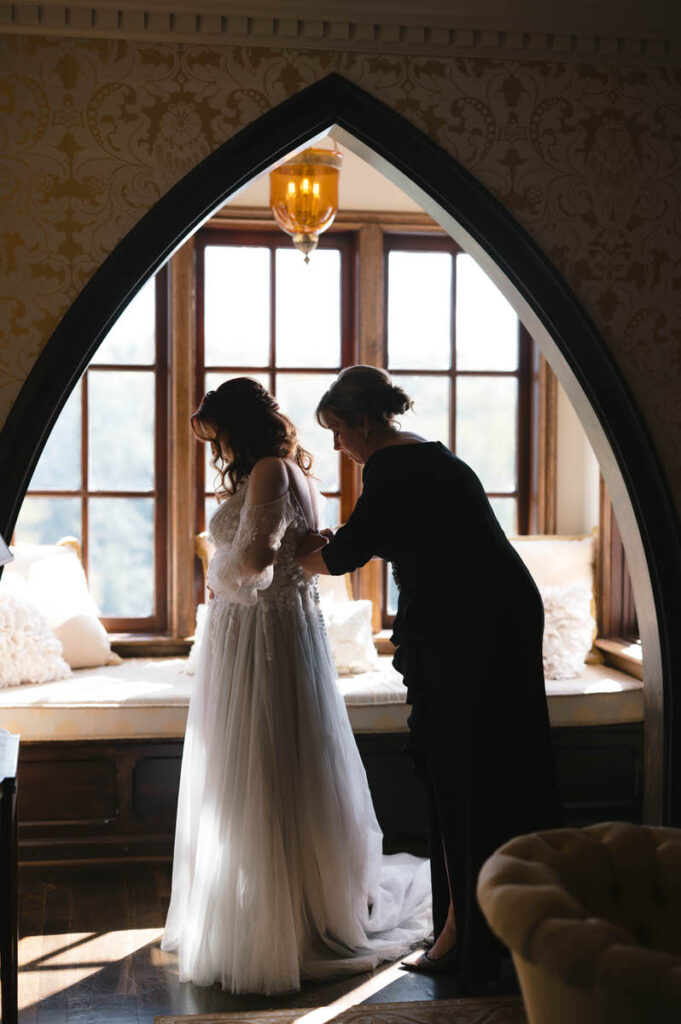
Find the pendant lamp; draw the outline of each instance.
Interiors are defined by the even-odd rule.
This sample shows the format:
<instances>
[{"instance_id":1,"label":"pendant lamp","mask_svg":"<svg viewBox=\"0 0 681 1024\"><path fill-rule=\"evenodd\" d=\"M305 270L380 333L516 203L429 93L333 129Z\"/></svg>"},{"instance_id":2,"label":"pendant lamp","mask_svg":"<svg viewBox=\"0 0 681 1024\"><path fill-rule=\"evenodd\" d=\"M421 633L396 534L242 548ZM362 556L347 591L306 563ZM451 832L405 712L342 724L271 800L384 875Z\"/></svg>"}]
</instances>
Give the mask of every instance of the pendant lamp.
<instances>
[{"instance_id":1,"label":"pendant lamp","mask_svg":"<svg viewBox=\"0 0 681 1024\"><path fill-rule=\"evenodd\" d=\"M339 170L342 160L342 154L336 150L308 148L270 172L270 205L274 218L281 229L292 236L294 245L304 254L305 262L309 263L309 254L316 248L319 235L331 225L338 208L338 192Z\"/></svg>"}]
</instances>

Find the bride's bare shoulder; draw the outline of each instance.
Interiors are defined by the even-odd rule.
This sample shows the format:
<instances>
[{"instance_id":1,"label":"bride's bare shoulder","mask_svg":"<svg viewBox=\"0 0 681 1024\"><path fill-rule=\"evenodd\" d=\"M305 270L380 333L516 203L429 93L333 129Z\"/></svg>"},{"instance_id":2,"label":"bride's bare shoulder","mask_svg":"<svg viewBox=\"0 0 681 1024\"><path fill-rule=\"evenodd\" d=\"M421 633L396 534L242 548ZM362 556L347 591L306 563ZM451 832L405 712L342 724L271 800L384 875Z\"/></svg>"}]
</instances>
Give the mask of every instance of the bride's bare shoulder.
<instances>
[{"instance_id":1,"label":"bride's bare shoulder","mask_svg":"<svg viewBox=\"0 0 681 1024\"><path fill-rule=\"evenodd\" d=\"M257 461L250 474L248 500L249 504L264 504L275 500L287 492L289 488L289 475L285 460L274 456L267 456Z\"/></svg>"}]
</instances>

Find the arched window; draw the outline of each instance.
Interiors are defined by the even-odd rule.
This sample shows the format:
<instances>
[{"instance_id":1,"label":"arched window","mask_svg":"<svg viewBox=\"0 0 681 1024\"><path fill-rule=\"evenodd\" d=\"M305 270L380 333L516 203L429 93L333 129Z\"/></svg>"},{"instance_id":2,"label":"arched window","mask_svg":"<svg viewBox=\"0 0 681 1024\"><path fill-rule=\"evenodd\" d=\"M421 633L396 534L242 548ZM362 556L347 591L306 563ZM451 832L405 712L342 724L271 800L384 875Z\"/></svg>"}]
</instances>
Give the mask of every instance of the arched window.
<instances>
[{"instance_id":1,"label":"arched window","mask_svg":"<svg viewBox=\"0 0 681 1024\"><path fill-rule=\"evenodd\" d=\"M181 651L204 587L190 539L205 527L215 503L207 451L192 440L187 420L205 391L230 376L249 375L263 381L298 426L302 443L315 455L315 471L325 498L324 521L333 527L347 518L362 487L357 467L333 452L329 435L314 422L315 403L342 367L359 362L387 367L415 400L415 411L404 416L404 426L447 444L478 471L503 528L510 534L554 532L555 414L551 375L513 309L477 265L427 215L341 212L306 266L286 235L273 229L267 212L227 207L202 228L138 294L106 338L60 416L35 473L14 533L18 541L53 542L69 534L80 539L89 583L108 629L135 650ZM397 599L388 568L373 562L354 575L355 595L373 600L375 631L389 628ZM609 590L602 584L600 597L628 608L625 567ZM607 625L609 611L601 609L600 622ZM616 537L612 565L618 567Z\"/></svg>"}]
</instances>

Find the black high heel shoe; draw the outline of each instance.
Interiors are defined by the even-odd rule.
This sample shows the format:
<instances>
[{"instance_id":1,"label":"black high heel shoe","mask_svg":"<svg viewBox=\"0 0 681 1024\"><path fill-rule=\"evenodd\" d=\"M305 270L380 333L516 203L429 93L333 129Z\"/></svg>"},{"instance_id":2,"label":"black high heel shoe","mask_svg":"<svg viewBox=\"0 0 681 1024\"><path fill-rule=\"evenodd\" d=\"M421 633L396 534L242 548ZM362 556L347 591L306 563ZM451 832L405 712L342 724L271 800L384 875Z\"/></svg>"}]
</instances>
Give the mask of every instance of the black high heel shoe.
<instances>
[{"instance_id":1,"label":"black high heel shoe","mask_svg":"<svg viewBox=\"0 0 681 1024\"><path fill-rule=\"evenodd\" d=\"M432 974L447 973L451 971L458 965L459 959L459 946L456 944L446 953L442 957L432 958L428 955L428 951L424 952L419 959L413 962L402 962L401 966L406 970L418 973L428 973Z\"/></svg>"}]
</instances>

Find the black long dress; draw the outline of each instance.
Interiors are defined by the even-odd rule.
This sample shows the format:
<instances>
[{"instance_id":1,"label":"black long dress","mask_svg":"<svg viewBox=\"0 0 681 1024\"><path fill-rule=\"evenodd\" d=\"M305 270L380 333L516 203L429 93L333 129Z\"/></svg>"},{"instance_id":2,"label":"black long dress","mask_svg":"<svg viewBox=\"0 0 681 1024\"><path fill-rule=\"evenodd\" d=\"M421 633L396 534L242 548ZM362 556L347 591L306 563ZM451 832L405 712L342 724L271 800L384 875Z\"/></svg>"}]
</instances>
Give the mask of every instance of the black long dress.
<instances>
[{"instance_id":1,"label":"black long dress","mask_svg":"<svg viewBox=\"0 0 681 1024\"><path fill-rule=\"evenodd\" d=\"M514 835L562 824L552 751L542 663L543 605L529 572L503 532L475 473L438 441L385 447L371 455L363 469L363 491L349 519L322 551L329 572L337 576L363 565L374 555L392 562L400 594L392 639L397 649L393 662L404 678L411 710L409 749L428 787L435 934L443 927L451 894L454 902L462 975L472 989L501 952L476 903L475 888L479 868L496 847Z\"/></svg>"}]
</instances>

